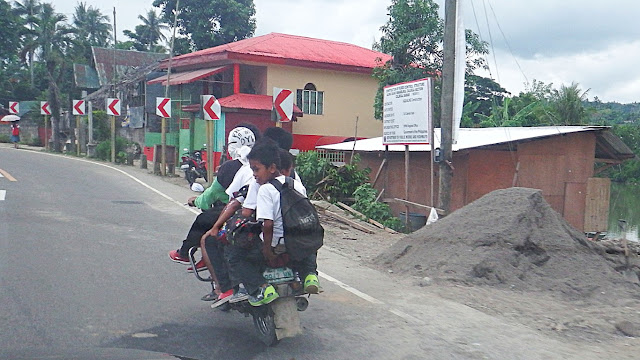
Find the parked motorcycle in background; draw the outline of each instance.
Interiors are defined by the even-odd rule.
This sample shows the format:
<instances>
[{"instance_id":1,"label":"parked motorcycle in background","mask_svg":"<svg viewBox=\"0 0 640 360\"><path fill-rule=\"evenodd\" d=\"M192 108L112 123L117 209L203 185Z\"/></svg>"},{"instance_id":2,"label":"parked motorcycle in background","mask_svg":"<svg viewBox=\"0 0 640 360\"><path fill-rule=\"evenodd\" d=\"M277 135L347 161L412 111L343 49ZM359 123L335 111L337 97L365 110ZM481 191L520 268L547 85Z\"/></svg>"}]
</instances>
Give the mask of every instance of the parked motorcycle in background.
<instances>
[{"instance_id":1,"label":"parked motorcycle in background","mask_svg":"<svg viewBox=\"0 0 640 360\"><path fill-rule=\"evenodd\" d=\"M180 169L185 172L185 178L188 182L190 186L199 178L203 178L205 182L208 181L207 176L206 162L202 158L202 153L200 150L196 150L190 153L186 147L184 150L185 151L181 157L181 164Z\"/></svg>"}]
</instances>

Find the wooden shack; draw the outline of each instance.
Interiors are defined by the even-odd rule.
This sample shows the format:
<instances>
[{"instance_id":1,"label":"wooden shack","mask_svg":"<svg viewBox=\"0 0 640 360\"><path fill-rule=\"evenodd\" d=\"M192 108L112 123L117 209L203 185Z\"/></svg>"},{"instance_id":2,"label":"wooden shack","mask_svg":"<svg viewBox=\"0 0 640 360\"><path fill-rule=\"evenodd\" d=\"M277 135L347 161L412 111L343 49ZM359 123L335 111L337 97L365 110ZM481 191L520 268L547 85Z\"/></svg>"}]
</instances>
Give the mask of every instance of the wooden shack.
<instances>
[{"instance_id":1,"label":"wooden shack","mask_svg":"<svg viewBox=\"0 0 640 360\"><path fill-rule=\"evenodd\" d=\"M466 128L460 129L458 141L453 147L453 172L451 210L456 210L494 190L516 186L540 189L547 202L577 229L586 232L607 231L610 179L594 177L604 169L636 156L608 127L578 126L553 126L548 127L510 127L474 129ZM355 152L361 156L360 166L372 168L371 180L396 212L405 211L405 203L389 201L398 198L424 205L437 206L438 196L439 164L432 165L431 145L409 145L409 197L405 199L405 145L383 146L381 137L345 143L329 145L318 147L326 151L343 151L348 154ZM409 211L427 213L424 207L414 206ZM434 149L439 146L439 135L434 140ZM433 169L433 196L431 189L431 169ZM435 134L440 135L440 130L436 129Z\"/></svg>"}]
</instances>

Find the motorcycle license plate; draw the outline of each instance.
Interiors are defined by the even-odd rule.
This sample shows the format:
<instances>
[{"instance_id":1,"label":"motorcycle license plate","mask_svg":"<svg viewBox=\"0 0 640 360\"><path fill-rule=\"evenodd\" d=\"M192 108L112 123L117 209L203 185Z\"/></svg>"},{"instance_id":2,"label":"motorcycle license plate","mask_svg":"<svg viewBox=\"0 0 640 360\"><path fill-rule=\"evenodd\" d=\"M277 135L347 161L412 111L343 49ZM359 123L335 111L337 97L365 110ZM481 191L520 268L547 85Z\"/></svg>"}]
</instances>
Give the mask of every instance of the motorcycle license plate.
<instances>
[{"instance_id":1,"label":"motorcycle license plate","mask_svg":"<svg viewBox=\"0 0 640 360\"><path fill-rule=\"evenodd\" d=\"M183 165L181 165L180 168L181 170L185 170L189 169L189 165L185 164Z\"/></svg>"},{"instance_id":2,"label":"motorcycle license plate","mask_svg":"<svg viewBox=\"0 0 640 360\"><path fill-rule=\"evenodd\" d=\"M264 271L263 275L265 279L269 282L283 282L292 281L296 278L292 269L287 267L282 268L268 268Z\"/></svg>"}]
</instances>

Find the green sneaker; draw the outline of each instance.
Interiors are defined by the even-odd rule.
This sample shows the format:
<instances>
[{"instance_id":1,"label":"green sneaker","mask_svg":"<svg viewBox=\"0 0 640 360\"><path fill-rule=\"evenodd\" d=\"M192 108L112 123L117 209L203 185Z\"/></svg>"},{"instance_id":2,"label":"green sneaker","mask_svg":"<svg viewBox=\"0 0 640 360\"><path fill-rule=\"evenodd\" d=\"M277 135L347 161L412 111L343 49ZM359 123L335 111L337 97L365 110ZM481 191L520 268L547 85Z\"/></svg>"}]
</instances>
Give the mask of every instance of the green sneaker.
<instances>
[{"instance_id":1,"label":"green sneaker","mask_svg":"<svg viewBox=\"0 0 640 360\"><path fill-rule=\"evenodd\" d=\"M317 276L314 274L310 274L306 276L304 283L304 292L310 294L318 294L319 292L319 282Z\"/></svg>"},{"instance_id":2,"label":"green sneaker","mask_svg":"<svg viewBox=\"0 0 640 360\"><path fill-rule=\"evenodd\" d=\"M250 305L255 306L260 306L268 304L277 299L279 295L276 290L272 285L270 285L264 288L261 288L257 295L253 296L249 296L248 301Z\"/></svg>"}]
</instances>

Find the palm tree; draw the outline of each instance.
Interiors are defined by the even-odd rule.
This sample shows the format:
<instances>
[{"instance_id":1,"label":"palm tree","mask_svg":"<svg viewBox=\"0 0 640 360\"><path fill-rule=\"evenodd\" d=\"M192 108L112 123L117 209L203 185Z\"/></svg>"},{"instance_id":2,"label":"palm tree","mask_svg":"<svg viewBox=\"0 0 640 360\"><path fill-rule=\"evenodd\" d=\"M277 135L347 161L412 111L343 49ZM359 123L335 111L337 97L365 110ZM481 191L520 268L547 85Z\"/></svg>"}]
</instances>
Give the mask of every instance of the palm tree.
<instances>
[{"instance_id":1,"label":"palm tree","mask_svg":"<svg viewBox=\"0 0 640 360\"><path fill-rule=\"evenodd\" d=\"M562 85L559 90L554 90L551 99L551 107L557 122L562 125L579 125L583 123L586 115L585 110L582 103L587 100L587 94L589 90L582 91L577 83L573 83L569 86Z\"/></svg>"},{"instance_id":2,"label":"palm tree","mask_svg":"<svg viewBox=\"0 0 640 360\"><path fill-rule=\"evenodd\" d=\"M146 18L140 14L138 17L143 23L143 25L146 29L146 40L150 50L160 41L166 41L166 37L162 31L170 29L167 25L163 23L154 10L152 9L147 12Z\"/></svg>"},{"instance_id":3,"label":"palm tree","mask_svg":"<svg viewBox=\"0 0 640 360\"><path fill-rule=\"evenodd\" d=\"M86 41L91 46L105 47L109 45L109 40L111 36L112 27L109 16L102 14L100 10L91 6L87 7L85 3L79 2L75 9L75 13L73 16L73 23L77 32L77 39Z\"/></svg>"},{"instance_id":4,"label":"palm tree","mask_svg":"<svg viewBox=\"0 0 640 360\"><path fill-rule=\"evenodd\" d=\"M39 0L23 0L22 3L15 1L14 6L15 10L19 15L25 19L25 23L28 27L28 31L24 34L24 45L23 49L28 53L28 58L30 73L30 83L32 88L34 85L34 69L33 64L34 50L33 52L35 35L33 33L37 20L36 15L40 12L41 6Z\"/></svg>"},{"instance_id":5,"label":"palm tree","mask_svg":"<svg viewBox=\"0 0 640 360\"><path fill-rule=\"evenodd\" d=\"M37 17L37 26L35 30L37 47L34 49L39 51L38 56L45 64L47 79L49 84L48 95L48 99L52 113L52 136L54 151L60 151L59 132L59 124L61 109L61 96L58 84L62 83L64 71L68 63L65 58L74 43L73 35L76 31L66 24L67 18L65 15L56 13L52 4L44 3Z\"/></svg>"},{"instance_id":6,"label":"palm tree","mask_svg":"<svg viewBox=\"0 0 640 360\"><path fill-rule=\"evenodd\" d=\"M124 34L135 41L134 47L139 50L143 50L159 52L165 48L157 46L159 41L166 41L166 37L163 33L164 30L168 30L169 28L158 16L154 10L148 10L146 17L140 14L138 17L142 22L142 24L135 26L135 33L128 30L124 30Z\"/></svg>"}]
</instances>

